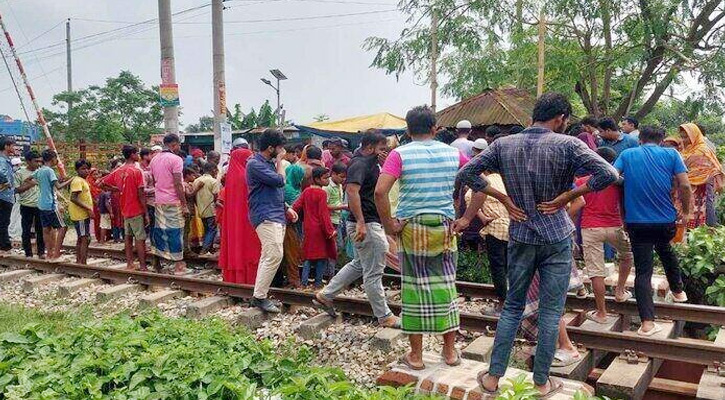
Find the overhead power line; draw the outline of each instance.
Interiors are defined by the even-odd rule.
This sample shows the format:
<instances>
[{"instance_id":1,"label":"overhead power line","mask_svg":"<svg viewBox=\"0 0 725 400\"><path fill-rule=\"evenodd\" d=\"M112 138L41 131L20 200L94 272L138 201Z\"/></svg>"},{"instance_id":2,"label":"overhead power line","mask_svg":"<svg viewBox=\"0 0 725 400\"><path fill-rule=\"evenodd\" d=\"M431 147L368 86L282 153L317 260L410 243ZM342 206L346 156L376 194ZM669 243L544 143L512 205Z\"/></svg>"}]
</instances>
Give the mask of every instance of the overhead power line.
<instances>
[{"instance_id":1,"label":"overhead power line","mask_svg":"<svg viewBox=\"0 0 725 400\"><path fill-rule=\"evenodd\" d=\"M126 26L112 29L80 37L72 40L71 43L76 44L82 44L94 38L103 37L107 35L111 36L118 33L127 34L127 31L133 31L133 29L147 24L153 24L152 27L158 22L158 17L137 22L132 23ZM65 40L46 46L32 49L21 52L18 54L27 54L52 49L66 44ZM205 4L179 11L171 15L176 16L202 9L209 6L210 2ZM82 20L78 18L74 18L72 19Z\"/></svg>"}]
</instances>

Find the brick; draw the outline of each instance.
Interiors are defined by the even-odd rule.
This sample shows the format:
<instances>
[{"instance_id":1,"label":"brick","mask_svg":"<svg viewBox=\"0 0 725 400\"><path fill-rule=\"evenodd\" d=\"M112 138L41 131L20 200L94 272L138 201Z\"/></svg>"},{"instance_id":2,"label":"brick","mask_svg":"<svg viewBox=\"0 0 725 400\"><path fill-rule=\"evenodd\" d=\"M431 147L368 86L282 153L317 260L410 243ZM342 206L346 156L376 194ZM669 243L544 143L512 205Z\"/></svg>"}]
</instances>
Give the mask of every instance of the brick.
<instances>
[{"instance_id":1,"label":"brick","mask_svg":"<svg viewBox=\"0 0 725 400\"><path fill-rule=\"evenodd\" d=\"M163 290L150 293L141 297L139 301L139 309L145 309L157 306L159 304L169 300L183 296L184 292L180 290Z\"/></svg>"},{"instance_id":2,"label":"brick","mask_svg":"<svg viewBox=\"0 0 725 400\"><path fill-rule=\"evenodd\" d=\"M34 273L34 270L20 269L21 270L16 270L0 273L0 283L5 282L13 281L24 277L33 273Z\"/></svg>"},{"instance_id":3,"label":"brick","mask_svg":"<svg viewBox=\"0 0 725 400\"><path fill-rule=\"evenodd\" d=\"M205 317L230 305L231 301L228 297L218 296L210 296L202 299L189 305L186 312L186 317L192 319L197 319Z\"/></svg>"},{"instance_id":4,"label":"brick","mask_svg":"<svg viewBox=\"0 0 725 400\"><path fill-rule=\"evenodd\" d=\"M129 293L138 292L145 288L141 285L135 284L121 284L105 288L96 293L96 301L100 303L107 302L120 297L124 295Z\"/></svg>"},{"instance_id":5,"label":"brick","mask_svg":"<svg viewBox=\"0 0 725 400\"><path fill-rule=\"evenodd\" d=\"M403 372L390 370L384 373L384 374L377 378L376 383L379 386L384 386L401 387L409 385L418 382L418 377Z\"/></svg>"},{"instance_id":6,"label":"brick","mask_svg":"<svg viewBox=\"0 0 725 400\"><path fill-rule=\"evenodd\" d=\"M63 274L45 274L39 276L28 278L23 281L23 290L26 292L31 292L37 288L48 283L59 281L67 276Z\"/></svg>"},{"instance_id":7,"label":"brick","mask_svg":"<svg viewBox=\"0 0 725 400\"><path fill-rule=\"evenodd\" d=\"M494 341L494 337L481 336L476 339L470 344L462 351L462 357L468 359L483 362L489 362Z\"/></svg>"},{"instance_id":8,"label":"brick","mask_svg":"<svg viewBox=\"0 0 725 400\"><path fill-rule=\"evenodd\" d=\"M73 293L83 288L94 285L98 285L103 284L103 281L99 279L83 278L85 279L80 279L60 285L58 288L58 296L64 297L68 297Z\"/></svg>"},{"instance_id":9,"label":"brick","mask_svg":"<svg viewBox=\"0 0 725 400\"><path fill-rule=\"evenodd\" d=\"M256 329L262 326L267 317L266 313L256 307L247 309L240 314L237 319L237 324L244 326L250 329Z\"/></svg>"},{"instance_id":10,"label":"brick","mask_svg":"<svg viewBox=\"0 0 725 400\"><path fill-rule=\"evenodd\" d=\"M310 340L314 338L318 335L320 331L326 328L331 325L335 322L335 318L333 318L326 313L322 313L315 316L301 323L297 329L297 334L306 340Z\"/></svg>"},{"instance_id":11,"label":"brick","mask_svg":"<svg viewBox=\"0 0 725 400\"><path fill-rule=\"evenodd\" d=\"M388 328L383 328L377 332L374 336L371 341L371 345L375 348L379 349L385 352L393 350L395 345L404 335L400 329Z\"/></svg>"}]
</instances>

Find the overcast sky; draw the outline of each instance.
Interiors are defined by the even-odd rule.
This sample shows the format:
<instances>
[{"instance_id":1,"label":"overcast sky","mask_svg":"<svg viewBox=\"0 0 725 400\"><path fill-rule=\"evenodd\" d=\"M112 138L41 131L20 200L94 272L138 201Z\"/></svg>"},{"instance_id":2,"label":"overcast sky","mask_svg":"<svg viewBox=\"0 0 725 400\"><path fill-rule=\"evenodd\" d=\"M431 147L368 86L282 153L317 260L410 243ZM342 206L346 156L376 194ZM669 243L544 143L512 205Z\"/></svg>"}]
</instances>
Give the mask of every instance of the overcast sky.
<instances>
[{"instance_id":1,"label":"overcast sky","mask_svg":"<svg viewBox=\"0 0 725 400\"><path fill-rule=\"evenodd\" d=\"M257 108L268 98L273 105L276 100L274 91L259 80L269 76L269 69L278 68L290 78L282 83L282 99L288 118L298 123L309 123L317 114L326 114L335 119L387 111L401 116L412 106L429 102L430 95L427 85L408 74L396 81L395 77L368 67L373 55L362 49L363 40L370 35L397 37L406 19L396 10L394 0L227 0L225 13L226 77L228 104L240 103L245 112L251 107ZM66 88L65 49L65 18L71 18L73 45L73 84L76 89L103 82L106 77L117 75L120 70L130 70L150 85L160 82L158 26L155 22L124 28L131 24L158 17L157 0L2 0L0 4L0 12L15 42L41 106L49 107L52 95ZM202 114L211 114L212 102L211 6L174 16L176 72L183 112L181 123L194 123ZM24 118L6 69L0 70L0 112L16 118ZM206 0L172 0L172 11L177 12L208 4ZM439 100L439 109L455 102L446 98ZM121 28L118 32L102 33Z\"/></svg>"}]
</instances>

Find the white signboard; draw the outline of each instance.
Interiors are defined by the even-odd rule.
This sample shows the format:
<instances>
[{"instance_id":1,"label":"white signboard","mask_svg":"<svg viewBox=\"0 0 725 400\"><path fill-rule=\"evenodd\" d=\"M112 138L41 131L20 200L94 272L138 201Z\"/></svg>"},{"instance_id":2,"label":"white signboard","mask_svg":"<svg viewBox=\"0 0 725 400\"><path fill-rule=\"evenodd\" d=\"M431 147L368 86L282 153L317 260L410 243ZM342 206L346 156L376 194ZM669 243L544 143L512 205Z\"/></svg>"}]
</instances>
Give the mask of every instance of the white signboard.
<instances>
[{"instance_id":1,"label":"white signboard","mask_svg":"<svg viewBox=\"0 0 725 400\"><path fill-rule=\"evenodd\" d=\"M228 159L232 149L232 128L230 123L220 123L221 147L221 163L224 164Z\"/></svg>"}]
</instances>

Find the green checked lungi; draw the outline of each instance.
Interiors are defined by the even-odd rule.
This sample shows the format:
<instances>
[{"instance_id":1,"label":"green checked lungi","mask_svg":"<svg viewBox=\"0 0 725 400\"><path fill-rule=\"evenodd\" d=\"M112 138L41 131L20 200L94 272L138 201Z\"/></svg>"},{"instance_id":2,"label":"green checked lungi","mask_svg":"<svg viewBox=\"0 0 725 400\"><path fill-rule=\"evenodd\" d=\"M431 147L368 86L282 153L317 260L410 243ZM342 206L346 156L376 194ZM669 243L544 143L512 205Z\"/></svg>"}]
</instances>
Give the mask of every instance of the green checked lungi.
<instances>
[{"instance_id":1,"label":"green checked lungi","mask_svg":"<svg viewBox=\"0 0 725 400\"><path fill-rule=\"evenodd\" d=\"M401 248L400 255L402 274L402 329L405 334L442 334L458 330L460 319L456 300L458 296L456 288L457 248L456 237L450 233L451 220L442 215L432 214L421 214L407 221L401 233Z\"/></svg>"}]
</instances>

